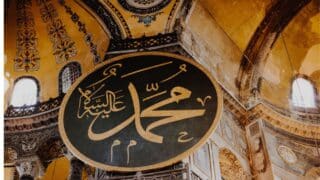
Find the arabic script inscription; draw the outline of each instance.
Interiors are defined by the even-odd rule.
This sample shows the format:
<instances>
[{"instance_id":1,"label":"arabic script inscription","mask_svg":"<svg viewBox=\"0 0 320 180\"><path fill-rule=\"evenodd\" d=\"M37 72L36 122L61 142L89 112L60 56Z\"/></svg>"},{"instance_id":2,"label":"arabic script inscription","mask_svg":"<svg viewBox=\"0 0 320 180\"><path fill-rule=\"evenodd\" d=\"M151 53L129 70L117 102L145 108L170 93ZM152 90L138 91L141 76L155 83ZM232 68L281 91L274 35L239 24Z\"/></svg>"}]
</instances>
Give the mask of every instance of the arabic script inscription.
<instances>
[{"instance_id":1,"label":"arabic script inscription","mask_svg":"<svg viewBox=\"0 0 320 180\"><path fill-rule=\"evenodd\" d=\"M68 139L74 147L91 160L111 166L130 167L140 167L147 166L171 159L190 149L199 142L212 127L217 111L217 94L214 86L208 76L194 65L179 59L163 56L150 56L152 55L127 58L102 66L81 80L70 95L64 111L64 127ZM148 158L142 158L143 153L148 153Z\"/></svg>"}]
</instances>

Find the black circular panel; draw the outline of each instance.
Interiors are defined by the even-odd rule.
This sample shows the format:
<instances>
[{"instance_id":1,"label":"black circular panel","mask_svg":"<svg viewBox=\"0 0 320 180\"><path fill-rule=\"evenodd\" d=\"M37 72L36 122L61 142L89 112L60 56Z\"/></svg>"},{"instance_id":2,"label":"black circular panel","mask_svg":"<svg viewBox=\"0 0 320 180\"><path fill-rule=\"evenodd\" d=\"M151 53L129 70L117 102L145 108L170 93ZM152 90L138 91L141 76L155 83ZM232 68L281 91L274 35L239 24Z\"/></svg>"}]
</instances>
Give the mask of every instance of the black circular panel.
<instances>
[{"instance_id":1,"label":"black circular panel","mask_svg":"<svg viewBox=\"0 0 320 180\"><path fill-rule=\"evenodd\" d=\"M131 171L144 170L154 168L158 168L172 164L184 158L205 142L216 126L219 119L222 107L222 98L217 84L201 66L183 57L166 53L151 52L132 54L121 56L101 65L90 73L78 79L64 99L59 113L59 129L63 140L69 149L81 160L92 165L106 170Z\"/></svg>"}]
</instances>

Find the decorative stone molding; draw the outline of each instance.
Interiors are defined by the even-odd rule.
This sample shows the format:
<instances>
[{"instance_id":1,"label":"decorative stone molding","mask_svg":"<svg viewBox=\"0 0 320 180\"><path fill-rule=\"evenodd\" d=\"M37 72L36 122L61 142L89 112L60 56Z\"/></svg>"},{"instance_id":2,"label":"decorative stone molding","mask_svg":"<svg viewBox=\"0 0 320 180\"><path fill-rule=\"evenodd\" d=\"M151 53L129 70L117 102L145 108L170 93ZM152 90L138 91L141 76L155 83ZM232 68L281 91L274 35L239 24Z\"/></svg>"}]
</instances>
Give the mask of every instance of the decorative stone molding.
<instances>
[{"instance_id":1,"label":"decorative stone molding","mask_svg":"<svg viewBox=\"0 0 320 180\"><path fill-rule=\"evenodd\" d=\"M237 118L241 126L244 127L251 122L256 119L260 118L269 123L273 126L291 134L299 136L306 138L316 139L320 139L320 125L312 123L306 122L302 115L299 120L292 118L294 117L289 117L289 113L285 115L278 112L268 105L262 102L250 109L246 109L242 104L229 94L226 90L222 88L224 93L224 103L225 107L229 109ZM314 114L314 116L310 115L311 116L319 121L320 121L319 114Z\"/></svg>"},{"instance_id":2,"label":"decorative stone molding","mask_svg":"<svg viewBox=\"0 0 320 180\"><path fill-rule=\"evenodd\" d=\"M107 54L111 54L120 51L128 52L136 50L147 49L151 49L155 47L173 45L171 44L176 44L178 43L178 39L177 35L174 31L173 33L161 34L159 34L155 36L146 37L144 36L140 38L134 39L129 38L127 39L122 40L116 39L111 39Z\"/></svg>"},{"instance_id":3,"label":"decorative stone molding","mask_svg":"<svg viewBox=\"0 0 320 180\"><path fill-rule=\"evenodd\" d=\"M281 108L279 107L274 105L267 101L262 99L261 102L266 106L272 108L272 110L273 110L282 115L305 123L307 122L313 124L319 124L320 126L320 113L310 112L302 112L292 109L294 110Z\"/></svg>"},{"instance_id":4,"label":"decorative stone molding","mask_svg":"<svg viewBox=\"0 0 320 180\"><path fill-rule=\"evenodd\" d=\"M233 113L233 114L237 119L239 123L239 125L243 128L248 124L251 122L248 119L248 114L246 108L226 91L223 87L222 89L223 91L224 101L224 106Z\"/></svg>"},{"instance_id":5,"label":"decorative stone molding","mask_svg":"<svg viewBox=\"0 0 320 180\"><path fill-rule=\"evenodd\" d=\"M15 133L28 132L42 129L50 127L55 126L57 125L57 121L58 117L57 118L58 113L58 109L53 111L42 115L35 118L31 117L30 118L26 118L7 120L5 121L5 125L4 130L5 128L5 133Z\"/></svg>"},{"instance_id":6,"label":"decorative stone molding","mask_svg":"<svg viewBox=\"0 0 320 180\"><path fill-rule=\"evenodd\" d=\"M281 146L278 146L277 151L279 155L286 163L291 164L295 163L298 160L296 155L291 148L288 147L283 145L279 145Z\"/></svg>"},{"instance_id":7,"label":"decorative stone molding","mask_svg":"<svg viewBox=\"0 0 320 180\"><path fill-rule=\"evenodd\" d=\"M9 106L6 110L4 116L5 119L11 119L32 117L37 116L44 113L48 114L47 113L56 109L59 108L60 105L63 99L64 95L62 95L55 98L52 98L47 101L39 103L34 105L18 107Z\"/></svg>"},{"instance_id":8,"label":"decorative stone molding","mask_svg":"<svg viewBox=\"0 0 320 180\"><path fill-rule=\"evenodd\" d=\"M5 148L11 148L15 150L16 150L18 158L19 159L33 155L35 155L38 150L40 145L52 138L56 138L59 137L59 133L56 125L55 127L50 127L43 129L33 131L29 132L13 133L5 133Z\"/></svg>"},{"instance_id":9,"label":"decorative stone molding","mask_svg":"<svg viewBox=\"0 0 320 180\"><path fill-rule=\"evenodd\" d=\"M302 137L316 139L320 139L320 125L316 124L304 123L295 119L288 117L285 116L278 113L269 107L263 104L260 104L251 110L252 115L253 114L257 114L263 119L277 128L281 129L285 131Z\"/></svg>"}]
</instances>

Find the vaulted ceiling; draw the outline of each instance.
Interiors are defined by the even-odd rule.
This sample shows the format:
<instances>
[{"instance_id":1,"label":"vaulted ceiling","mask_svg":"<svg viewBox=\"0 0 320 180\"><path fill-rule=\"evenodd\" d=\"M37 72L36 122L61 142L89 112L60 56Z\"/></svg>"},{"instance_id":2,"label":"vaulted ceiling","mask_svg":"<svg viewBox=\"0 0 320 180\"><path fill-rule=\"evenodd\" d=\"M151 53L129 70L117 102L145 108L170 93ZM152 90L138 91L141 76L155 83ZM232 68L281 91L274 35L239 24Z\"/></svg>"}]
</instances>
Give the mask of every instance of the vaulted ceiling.
<instances>
[{"instance_id":1,"label":"vaulted ceiling","mask_svg":"<svg viewBox=\"0 0 320 180\"><path fill-rule=\"evenodd\" d=\"M195 1L171 0L137 0L133 1L125 0L80 0L72 1L36 0L6 1L5 22L5 105L9 104L14 83L19 78L23 76L32 76L39 80L40 96L39 101L43 102L59 96L59 73L64 66L70 62L80 62L83 75L88 71L107 58L107 54L116 47L140 47L131 51L141 51L147 49L143 46L152 46L160 42L151 38L165 34L172 33L177 34L177 42L192 56L212 72L224 88L232 95L245 104L258 92L260 99L277 107L290 111L291 88L293 78L300 74L308 76L314 83L320 95L320 4L319 0L232 0L228 1L220 0L201 0ZM188 37L184 34L188 30L194 37ZM196 45L188 47L188 42ZM148 42L143 39L149 38Z\"/></svg>"}]
</instances>

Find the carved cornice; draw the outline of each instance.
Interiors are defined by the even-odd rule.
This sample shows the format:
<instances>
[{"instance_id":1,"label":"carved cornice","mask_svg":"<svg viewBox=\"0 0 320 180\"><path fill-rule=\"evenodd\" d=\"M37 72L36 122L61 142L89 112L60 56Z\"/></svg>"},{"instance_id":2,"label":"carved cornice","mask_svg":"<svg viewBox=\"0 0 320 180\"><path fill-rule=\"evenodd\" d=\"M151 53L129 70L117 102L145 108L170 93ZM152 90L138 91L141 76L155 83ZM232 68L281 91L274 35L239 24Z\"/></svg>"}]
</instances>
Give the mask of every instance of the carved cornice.
<instances>
[{"instance_id":1,"label":"carved cornice","mask_svg":"<svg viewBox=\"0 0 320 180\"><path fill-rule=\"evenodd\" d=\"M50 99L47 101L36 104L35 105L18 107L9 106L6 110L4 114L4 116L5 120L21 118L25 118L34 116L41 115L41 114L56 110L60 105L63 99L64 95L62 95L55 98L51 99Z\"/></svg>"},{"instance_id":2,"label":"carved cornice","mask_svg":"<svg viewBox=\"0 0 320 180\"><path fill-rule=\"evenodd\" d=\"M315 147L318 140L317 140L313 138L309 138L303 137L289 133L281 129L274 126L267 122L265 122L264 125L265 126L267 131L273 134L277 134L276 135L279 140L280 138L285 142L291 142L291 143L293 142L288 140L294 140L296 144L297 143L309 146Z\"/></svg>"},{"instance_id":3,"label":"carved cornice","mask_svg":"<svg viewBox=\"0 0 320 180\"><path fill-rule=\"evenodd\" d=\"M256 113L260 115L260 117L269 123L278 128L285 131L302 137L316 139L320 139L320 125L316 124L306 123L300 121L283 115L275 111L271 108L263 104L259 104L253 108L250 112L250 113L254 114Z\"/></svg>"},{"instance_id":4,"label":"carved cornice","mask_svg":"<svg viewBox=\"0 0 320 180\"><path fill-rule=\"evenodd\" d=\"M5 113L4 122L4 128L5 134L27 132L46 128L56 126L58 117L58 113L60 105L62 100L62 95L60 97L41 103L32 106L16 107L8 107Z\"/></svg>"},{"instance_id":5,"label":"carved cornice","mask_svg":"<svg viewBox=\"0 0 320 180\"><path fill-rule=\"evenodd\" d=\"M304 112L302 112L294 110L289 110L279 107L276 106L268 102L269 101L262 100L263 104L271 108L278 113L283 115L300 121L306 123L319 124L320 126L320 113Z\"/></svg>"},{"instance_id":6,"label":"carved cornice","mask_svg":"<svg viewBox=\"0 0 320 180\"><path fill-rule=\"evenodd\" d=\"M39 116L34 117L17 119L5 120L5 125L4 130L5 128L5 134L10 133L26 132L30 131L37 130L57 125L58 113L58 109L54 110L56 111L51 111Z\"/></svg>"},{"instance_id":7,"label":"carved cornice","mask_svg":"<svg viewBox=\"0 0 320 180\"><path fill-rule=\"evenodd\" d=\"M151 49L155 47L172 45L173 44L177 44L178 42L178 37L175 31L174 33L160 34L159 34L155 36L150 36L148 37L144 36L140 38L133 39L129 38L123 40L119 39L111 39L110 44L108 50L108 54L111 54L116 52L121 51L131 52L135 50L140 50Z\"/></svg>"},{"instance_id":8,"label":"carved cornice","mask_svg":"<svg viewBox=\"0 0 320 180\"><path fill-rule=\"evenodd\" d=\"M225 109L226 108L233 113L233 114L238 120L240 125L244 130L244 128L249 122L247 116L247 111L245 107L239 102L238 102L236 98L232 97L224 88L222 88L223 92L224 102Z\"/></svg>"},{"instance_id":9,"label":"carved cornice","mask_svg":"<svg viewBox=\"0 0 320 180\"><path fill-rule=\"evenodd\" d=\"M225 108L228 108L238 119L240 125L245 126L251 122L252 120L260 118L269 123L273 126L281 130L291 134L305 138L312 139L320 139L320 125L315 123L310 122L309 118L314 119L318 122L320 121L319 114L312 114L300 115L298 119L296 119L298 113L294 113L294 115L287 111L284 113L280 113L268 105L262 102L258 103L257 105L250 109L246 109L237 99L233 97L225 90L223 90L224 94L224 102Z\"/></svg>"}]
</instances>

